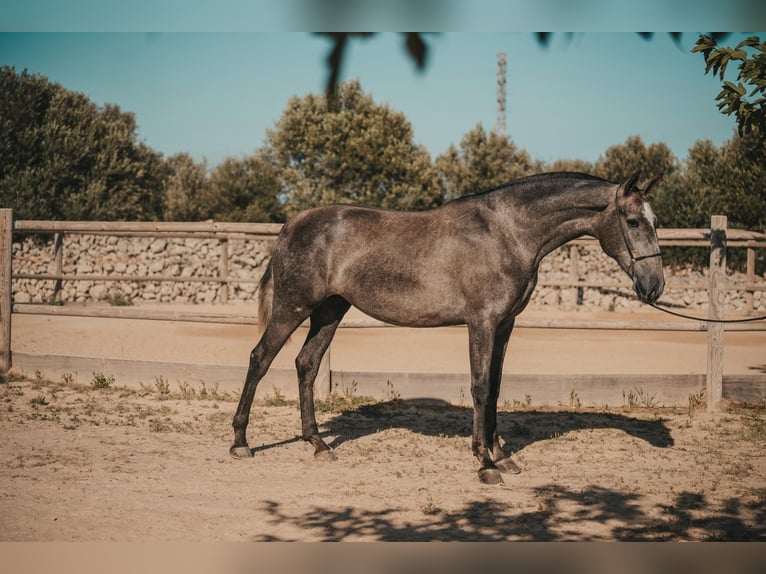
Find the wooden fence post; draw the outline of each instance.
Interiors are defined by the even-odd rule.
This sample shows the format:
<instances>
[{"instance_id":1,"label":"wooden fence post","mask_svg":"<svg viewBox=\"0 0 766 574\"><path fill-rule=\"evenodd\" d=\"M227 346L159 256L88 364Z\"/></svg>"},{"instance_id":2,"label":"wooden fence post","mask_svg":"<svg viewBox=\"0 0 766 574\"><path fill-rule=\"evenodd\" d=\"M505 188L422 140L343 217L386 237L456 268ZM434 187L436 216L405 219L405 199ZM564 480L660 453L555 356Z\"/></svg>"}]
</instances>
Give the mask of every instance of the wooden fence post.
<instances>
[{"instance_id":1,"label":"wooden fence post","mask_svg":"<svg viewBox=\"0 0 766 574\"><path fill-rule=\"evenodd\" d=\"M711 219L711 230L710 239L711 245L709 275L709 304L708 319L723 320L725 312L726 251L726 240L727 220L726 216L714 215ZM708 328L706 387L708 411L715 411L719 409L722 396L724 339L724 326L720 323L709 323Z\"/></svg>"},{"instance_id":2,"label":"wooden fence post","mask_svg":"<svg viewBox=\"0 0 766 574\"><path fill-rule=\"evenodd\" d=\"M746 310L749 316L754 314L754 297L755 275L755 251L754 246L755 242L751 240L747 244L746 275L747 273L746 286Z\"/></svg>"},{"instance_id":3,"label":"wooden fence post","mask_svg":"<svg viewBox=\"0 0 766 574\"><path fill-rule=\"evenodd\" d=\"M63 242L64 234L60 232L54 235L54 274L60 277L63 272ZM54 303L61 300L61 294L63 283L61 278L55 280L54 288L50 303Z\"/></svg>"},{"instance_id":4,"label":"wooden fence post","mask_svg":"<svg viewBox=\"0 0 766 574\"><path fill-rule=\"evenodd\" d=\"M2 208L0 212L0 373L6 373L12 366L11 355L11 323L12 301L12 241L13 213L12 209Z\"/></svg>"}]
</instances>

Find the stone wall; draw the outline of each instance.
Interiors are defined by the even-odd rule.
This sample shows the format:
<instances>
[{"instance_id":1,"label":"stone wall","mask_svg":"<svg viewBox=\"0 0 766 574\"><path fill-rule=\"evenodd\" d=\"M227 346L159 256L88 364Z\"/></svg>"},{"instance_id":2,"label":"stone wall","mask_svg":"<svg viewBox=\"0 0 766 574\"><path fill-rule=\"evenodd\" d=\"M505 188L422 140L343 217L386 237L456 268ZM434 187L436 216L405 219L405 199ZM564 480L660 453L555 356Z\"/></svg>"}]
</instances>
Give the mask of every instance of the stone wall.
<instances>
[{"instance_id":1,"label":"stone wall","mask_svg":"<svg viewBox=\"0 0 766 574\"><path fill-rule=\"evenodd\" d=\"M220 276L221 241L217 239L172 239L79 235L64 235L62 271L66 274L89 275L123 275L187 277ZM576 308L599 310L628 310L642 307L632 292L631 282L618 266L597 247L578 247L577 268L579 277L607 284L620 284L618 288L593 288L547 287L541 284L547 281L572 281L569 246L553 251L541 264L538 287L530 303L532 307L555 307L570 310ZM210 303L223 301L222 287L219 283L134 281L107 282L105 281L63 281L58 298L65 303L102 301L139 303L143 302ZM229 277L258 279L266 268L271 242L246 239L230 239L228 243ZM29 237L13 245L13 273L52 274L55 268L53 243ZM50 280L17 279L12 283L15 303L42 303L52 301L56 281ZM684 289L666 289L661 302L693 310L706 309L708 296L706 290ZM729 273L727 309L733 312L746 310L745 293L733 291L733 285L745 285L744 273ZM706 270L699 271L688 268L674 269L666 268L666 281L693 284L707 284ZM230 283L228 290L228 302L254 302L257 283ZM754 292L754 312L766 312L766 299L761 292Z\"/></svg>"}]
</instances>

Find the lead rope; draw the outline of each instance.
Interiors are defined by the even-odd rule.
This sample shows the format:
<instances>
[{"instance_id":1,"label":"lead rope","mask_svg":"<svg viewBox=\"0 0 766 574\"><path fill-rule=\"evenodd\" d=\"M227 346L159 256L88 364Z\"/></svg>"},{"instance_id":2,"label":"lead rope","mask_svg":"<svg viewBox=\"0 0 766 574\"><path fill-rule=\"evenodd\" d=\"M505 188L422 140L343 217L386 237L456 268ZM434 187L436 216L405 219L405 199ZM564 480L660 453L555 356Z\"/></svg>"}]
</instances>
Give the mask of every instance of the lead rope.
<instances>
[{"instance_id":1,"label":"lead rope","mask_svg":"<svg viewBox=\"0 0 766 574\"><path fill-rule=\"evenodd\" d=\"M727 320L721 319L710 319L692 316L672 311L669 309L653 303L648 303L646 304L660 311L676 317L710 323L718 323L722 324L733 323L744 323L762 321L766 320L766 316L762 316L740 319L731 319Z\"/></svg>"}]
</instances>

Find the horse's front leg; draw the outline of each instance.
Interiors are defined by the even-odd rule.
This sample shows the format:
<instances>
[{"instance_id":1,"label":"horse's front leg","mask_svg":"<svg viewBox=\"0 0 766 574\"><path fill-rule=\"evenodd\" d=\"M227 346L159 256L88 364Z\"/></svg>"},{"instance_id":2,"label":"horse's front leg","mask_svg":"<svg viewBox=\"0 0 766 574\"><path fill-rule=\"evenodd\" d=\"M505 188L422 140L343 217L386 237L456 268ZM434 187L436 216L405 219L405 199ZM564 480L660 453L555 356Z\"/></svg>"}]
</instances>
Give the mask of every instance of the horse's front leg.
<instances>
[{"instance_id":1,"label":"horse's front leg","mask_svg":"<svg viewBox=\"0 0 766 574\"><path fill-rule=\"evenodd\" d=\"M488 432L492 432L492 455L495 465L502 473L511 474L519 474L521 470L512 459L510 455L504 451L500 445L497 430L497 405L502 377L502 371L507 345L515 323L515 319L510 319L497 330L494 341L492 354L490 374L490 393L489 406L490 412L487 419Z\"/></svg>"},{"instance_id":2,"label":"horse's front leg","mask_svg":"<svg viewBox=\"0 0 766 574\"><path fill-rule=\"evenodd\" d=\"M504 484L500 471L493 461L493 449L496 436L495 422L496 416L496 399L493 395L491 381L492 359L495 336L495 325L490 326L486 321L478 323L469 323L468 327L469 335L469 348L471 371L471 390L474 408L472 450L481 465L478 473L480 481L485 484Z\"/></svg>"}]
</instances>

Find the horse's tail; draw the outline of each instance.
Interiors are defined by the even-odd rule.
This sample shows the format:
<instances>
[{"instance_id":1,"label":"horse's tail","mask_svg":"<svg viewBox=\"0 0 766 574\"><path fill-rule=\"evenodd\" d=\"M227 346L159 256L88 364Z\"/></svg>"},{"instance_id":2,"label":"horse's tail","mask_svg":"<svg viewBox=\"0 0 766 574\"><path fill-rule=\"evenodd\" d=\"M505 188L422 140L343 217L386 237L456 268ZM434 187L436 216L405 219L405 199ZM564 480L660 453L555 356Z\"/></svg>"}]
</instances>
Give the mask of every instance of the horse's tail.
<instances>
[{"instance_id":1,"label":"horse's tail","mask_svg":"<svg viewBox=\"0 0 766 574\"><path fill-rule=\"evenodd\" d=\"M259 303L258 314L258 325L261 332L265 329L271 317L272 311L273 291L272 260L270 260L259 284L259 288L258 299Z\"/></svg>"}]
</instances>

